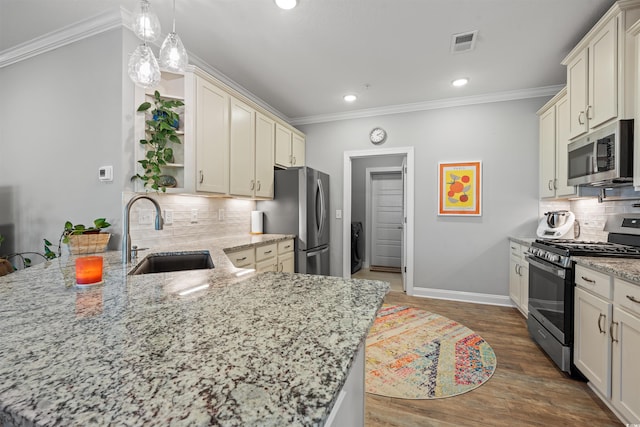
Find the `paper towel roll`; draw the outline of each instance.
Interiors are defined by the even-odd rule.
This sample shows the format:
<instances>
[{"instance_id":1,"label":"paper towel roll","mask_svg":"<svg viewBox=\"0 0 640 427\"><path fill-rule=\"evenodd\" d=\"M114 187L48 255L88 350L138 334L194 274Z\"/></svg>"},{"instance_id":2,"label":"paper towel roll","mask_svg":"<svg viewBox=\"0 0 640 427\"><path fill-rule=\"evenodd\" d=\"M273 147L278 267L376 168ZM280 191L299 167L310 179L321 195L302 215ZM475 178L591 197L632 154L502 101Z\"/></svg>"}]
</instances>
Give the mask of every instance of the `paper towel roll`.
<instances>
[{"instance_id":1,"label":"paper towel roll","mask_svg":"<svg viewBox=\"0 0 640 427\"><path fill-rule=\"evenodd\" d=\"M263 232L263 212L261 211L252 211L251 214L251 234L262 234Z\"/></svg>"}]
</instances>

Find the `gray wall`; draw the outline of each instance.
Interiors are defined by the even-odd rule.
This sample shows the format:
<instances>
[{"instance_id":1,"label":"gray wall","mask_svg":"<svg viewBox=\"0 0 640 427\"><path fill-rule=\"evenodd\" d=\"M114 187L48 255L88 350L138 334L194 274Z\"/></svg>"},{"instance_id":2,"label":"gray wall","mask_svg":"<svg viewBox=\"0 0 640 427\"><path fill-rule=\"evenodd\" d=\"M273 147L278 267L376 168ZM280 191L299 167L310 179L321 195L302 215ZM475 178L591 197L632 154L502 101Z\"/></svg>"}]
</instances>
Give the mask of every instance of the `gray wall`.
<instances>
[{"instance_id":1,"label":"gray wall","mask_svg":"<svg viewBox=\"0 0 640 427\"><path fill-rule=\"evenodd\" d=\"M118 29L70 44L0 69L0 168L0 225L12 225L15 231L13 247L17 251L42 251L44 237L56 244L65 221L88 224L98 217L106 217L116 230L120 230L122 190L127 187L132 167L132 123L133 85L126 76L127 53L135 48L133 36ZM98 168L104 165L114 165L114 181L109 183L98 182ZM112 248L118 248L119 235L110 243Z\"/></svg>"},{"instance_id":2,"label":"gray wall","mask_svg":"<svg viewBox=\"0 0 640 427\"><path fill-rule=\"evenodd\" d=\"M376 125L386 129L389 136L383 147L400 147L413 146L415 151L415 257L414 286L454 291L475 292L496 295L508 295L508 236L534 235L538 208L538 121L536 112L548 98L533 99L493 103L299 126L306 133L308 165L331 174L331 209L343 209L343 159L344 151L374 149L368 140L368 133ZM437 166L439 161L461 161L481 159L483 168L483 215L479 217L437 217ZM342 275L342 221L332 216L332 275Z\"/></svg>"}]
</instances>

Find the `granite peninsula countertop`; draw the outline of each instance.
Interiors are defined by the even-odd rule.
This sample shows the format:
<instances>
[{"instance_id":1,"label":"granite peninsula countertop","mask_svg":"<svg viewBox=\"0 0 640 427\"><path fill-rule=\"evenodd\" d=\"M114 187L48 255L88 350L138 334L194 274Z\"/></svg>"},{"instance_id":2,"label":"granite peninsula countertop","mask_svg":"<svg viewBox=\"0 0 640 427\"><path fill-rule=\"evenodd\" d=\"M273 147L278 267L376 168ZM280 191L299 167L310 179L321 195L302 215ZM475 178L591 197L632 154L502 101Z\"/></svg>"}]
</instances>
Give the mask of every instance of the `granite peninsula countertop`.
<instances>
[{"instance_id":1,"label":"granite peninsula countertop","mask_svg":"<svg viewBox=\"0 0 640 427\"><path fill-rule=\"evenodd\" d=\"M74 256L64 256L0 278L0 425L153 425L294 426L323 425L347 376L358 348L363 342L389 287L385 282L283 273L259 273L234 267L224 254L224 249L240 249L245 245L284 240L293 236L254 236L226 244L220 239L180 246L181 250L210 250L215 269L130 276L126 275L134 265L123 265L120 251L104 252L104 284L82 290L74 285ZM157 247L142 254L162 251Z\"/></svg>"}]
</instances>

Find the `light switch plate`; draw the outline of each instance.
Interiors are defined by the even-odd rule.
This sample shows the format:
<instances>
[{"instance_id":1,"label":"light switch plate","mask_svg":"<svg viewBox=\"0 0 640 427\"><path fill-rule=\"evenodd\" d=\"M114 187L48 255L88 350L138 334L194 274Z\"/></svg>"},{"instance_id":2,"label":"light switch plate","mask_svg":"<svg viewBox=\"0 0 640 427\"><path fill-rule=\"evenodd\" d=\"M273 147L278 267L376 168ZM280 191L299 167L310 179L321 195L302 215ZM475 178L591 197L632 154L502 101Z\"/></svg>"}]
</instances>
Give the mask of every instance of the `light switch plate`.
<instances>
[{"instance_id":1,"label":"light switch plate","mask_svg":"<svg viewBox=\"0 0 640 427\"><path fill-rule=\"evenodd\" d=\"M339 210L339 209L335 211L335 218L338 219L342 219L342 210Z\"/></svg>"},{"instance_id":2,"label":"light switch plate","mask_svg":"<svg viewBox=\"0 0 640 427\"><path fill-rule=\"evenodd\" d=\"M198 221L198 209L191 209L191 223L197 223Z\"/></svg>"}]
</instances>

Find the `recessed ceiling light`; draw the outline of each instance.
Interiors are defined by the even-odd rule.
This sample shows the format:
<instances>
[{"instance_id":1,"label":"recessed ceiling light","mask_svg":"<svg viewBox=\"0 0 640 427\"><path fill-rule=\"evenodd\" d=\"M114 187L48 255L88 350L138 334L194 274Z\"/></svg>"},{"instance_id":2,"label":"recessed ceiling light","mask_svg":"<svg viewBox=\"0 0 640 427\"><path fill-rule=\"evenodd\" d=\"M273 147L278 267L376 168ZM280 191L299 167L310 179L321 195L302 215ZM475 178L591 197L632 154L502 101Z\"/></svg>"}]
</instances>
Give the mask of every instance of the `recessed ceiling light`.
<instances>
[{"instance_id":1,"label":"recessed ceiling light","mask_svg":"<svg viewBox=\"0 0 640 427\"><path fill-rule=\"evenodd\" d=\"M282 9L288 10L294 8L297 4L297 0L275 0L276 5Z\"/></svg>"},{"instance_id":2,"label":"recessed ceiling light","mask_svg":"<svg viewBox=\"0 0 640 427\"><path fill-rule=\"evenodd\" d=\"M357 98L357 96L353 94L348 94L343 97L344 101L349 102L354 102Z\"/></svg>"},{"instance_id":3,"label":"recessed ceiling light","mask_svg":"<svg viewBox=\"0 0 640 427\"><path fill-rule=\"evenodd\" d=\"M468 83L469 79L467 78L461 78L453 80L451 84L456 87L460 87L465 85Z\"/></svg>"}]
</instances>

